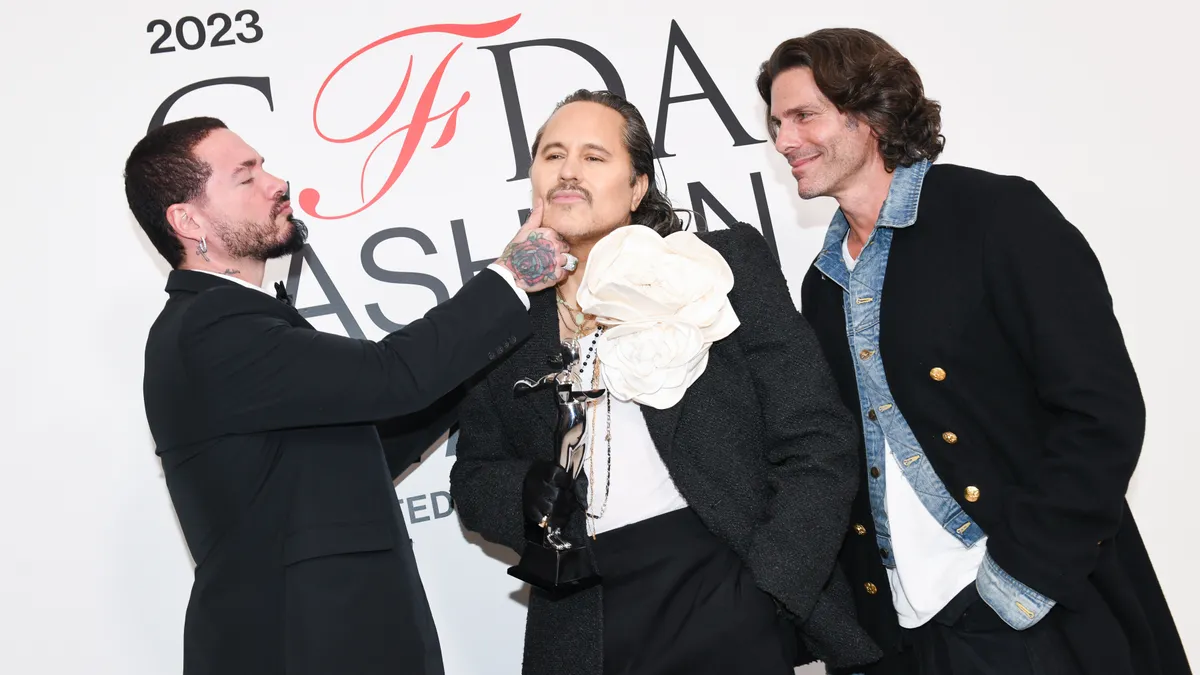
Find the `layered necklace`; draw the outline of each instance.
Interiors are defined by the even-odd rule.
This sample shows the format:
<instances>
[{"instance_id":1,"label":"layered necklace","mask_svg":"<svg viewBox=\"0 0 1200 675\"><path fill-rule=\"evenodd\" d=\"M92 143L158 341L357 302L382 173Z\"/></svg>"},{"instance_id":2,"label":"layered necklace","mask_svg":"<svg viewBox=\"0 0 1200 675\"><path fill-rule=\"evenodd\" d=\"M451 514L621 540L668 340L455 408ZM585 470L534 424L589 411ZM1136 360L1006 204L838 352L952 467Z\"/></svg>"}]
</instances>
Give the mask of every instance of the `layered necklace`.
<instances>
[{"instance_id":1,"label":"layered necklace","mask_svg":"<svg viewBox=\"0 0 1200 675\"><path fill-rule=\"evenodd\" d=\"M593 521L598 520L606 512L611 482L611 397L605 393L603 397L606 408L606 480L602 505L598 513L592 513L591 509L595 502L595 481L591 480L595 475L594 455L595 456L596 415L593 410L590 438L588 447L589 463L589 498L588 508L585 512L588 532L594 541L596 537ZM572 306L564 300L556 289L556 299L559 306L566 310L567 314L559 310L559 316L568 330L573 332L576 344L582 348L580 339L586 329L587 324L594 322L594 316L590 319L580 308ZM581 359L580 376L585 378L590 368L591 372L591 389L597 389L600 384L600 365L596 349L600 337L604 331L604 326L597 324L586 353ZM593 408L599 405L597 401L590 404Z\"/></svg>"}]
</instances>

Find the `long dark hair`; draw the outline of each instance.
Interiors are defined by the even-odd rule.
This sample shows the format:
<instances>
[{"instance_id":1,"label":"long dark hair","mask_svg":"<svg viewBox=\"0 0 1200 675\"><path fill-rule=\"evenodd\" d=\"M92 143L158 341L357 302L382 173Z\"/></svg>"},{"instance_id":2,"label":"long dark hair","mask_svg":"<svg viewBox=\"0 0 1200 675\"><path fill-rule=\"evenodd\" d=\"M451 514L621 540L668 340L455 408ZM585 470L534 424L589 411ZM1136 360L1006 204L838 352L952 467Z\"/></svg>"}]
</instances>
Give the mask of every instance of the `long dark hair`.
<instances>
[{"instance_id":1,"label":"long dark hair","mask_svg":"<svg viewBox=\"0 0 1200 675\"><path fill-rule=\"evenodd\" d=\"M893 47L877 35L866 30L849 28L829 28L780 43L760 69L756 84L760 95L768 107L768 126L773 139L777 131L770 121L771 88L773 81L779 74L797 67L809 68L820 91L839 111L865 119L878 137L878 149L889 172L898 165L909 166L921 159L935 160L944 148L945 139L940 133L940 104L925 97L921 78L912 64Z\"/></svg>"},{"instance_id":2,"label":"long dark hair","mask_svg":"<svg viewBox=\"0 0 1200 675\"><path fill-rule=\"evenodd\" d=\"M677 212L687 212L683 209L676 209L657 183L654 164L655 157L653 140L639 109L623 97L610 91L579 89L556 104L555 111L568 104L576 102L589 102L604 105L621 114L624 120L623 142L632 162L631 186L641 176L647 176L648 186L645 195L632 215L632 222L651 228L663 236L684 229ZM545 127L544 123L537 133L531 147L531 155L536 157Z\"/></svg>"}]
</instances>

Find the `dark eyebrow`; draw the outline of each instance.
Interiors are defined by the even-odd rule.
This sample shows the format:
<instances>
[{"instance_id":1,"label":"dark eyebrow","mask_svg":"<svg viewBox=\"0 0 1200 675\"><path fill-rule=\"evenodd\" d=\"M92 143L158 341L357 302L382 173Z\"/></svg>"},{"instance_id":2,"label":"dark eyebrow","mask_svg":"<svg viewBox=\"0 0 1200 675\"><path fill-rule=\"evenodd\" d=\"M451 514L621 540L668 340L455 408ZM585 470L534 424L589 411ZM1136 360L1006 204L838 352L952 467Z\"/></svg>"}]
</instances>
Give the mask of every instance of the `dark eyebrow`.
<instances>
[{"instance_id":1,"label":"dark eyebrow","mask_svg":"<svg viewBox=\"0 0 1200 675\"><path fill-rule=\"evenodd\" d=\"M611 152L602 146L594 143L584 143L584 148L596 151L607 156L611 156ZM566 149L562 143L558 142L551 142L545 146L544 151L553 148L565 151Z\"/></svg>"},{"instance_id":2,"label":"dark eyebrow","mask_svg":"<svg viewBox=\"0 0 1200 675\"><path fill-rule=\"evenodd\" d=\"M799 106L796 106L783 111L782 116L790 118L800 113L807 112L812 112L812 107L808 105L803 105ZM772 119L778 119L777 117Z\"/></svg>"},{"instance_id":3,"label":"dark eyebrow","mask_svg":"<svg viewBox=\"0 0 1200 675\"><path fill-rule=\"evenodd\" d=\"M255 159L249 159L242 162L232 175L236 176L241 173L249 170L262 163L265 163L265 159L259 158Z\"/></svg>"}]
</instances>

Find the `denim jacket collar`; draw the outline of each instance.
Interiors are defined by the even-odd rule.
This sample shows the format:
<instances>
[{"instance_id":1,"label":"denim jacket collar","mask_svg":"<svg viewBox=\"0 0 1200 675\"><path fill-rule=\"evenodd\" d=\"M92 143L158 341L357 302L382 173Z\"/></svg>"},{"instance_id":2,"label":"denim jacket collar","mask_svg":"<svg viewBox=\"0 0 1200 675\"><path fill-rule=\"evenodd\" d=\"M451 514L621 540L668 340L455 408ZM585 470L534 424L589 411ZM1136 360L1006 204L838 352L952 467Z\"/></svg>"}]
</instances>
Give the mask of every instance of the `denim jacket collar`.
<instances>
[{"instance_id":1,"label":"denim jacket collar","mask_svg":"<svg viewBox=\"0 0 1200 675\"><path fill-rule=\"evenodd\" d=\"M919 201L924 178L932 163L922 158L909 167L897 166L894 170L888 193L882 206L875 228L904 228L913 225L917 218ZM844 288L848 288L848 273L842 259L842 244L849 230L849 224L840 207L834 214L816 264L823 273Z\"/></svg>"}]
</instances>

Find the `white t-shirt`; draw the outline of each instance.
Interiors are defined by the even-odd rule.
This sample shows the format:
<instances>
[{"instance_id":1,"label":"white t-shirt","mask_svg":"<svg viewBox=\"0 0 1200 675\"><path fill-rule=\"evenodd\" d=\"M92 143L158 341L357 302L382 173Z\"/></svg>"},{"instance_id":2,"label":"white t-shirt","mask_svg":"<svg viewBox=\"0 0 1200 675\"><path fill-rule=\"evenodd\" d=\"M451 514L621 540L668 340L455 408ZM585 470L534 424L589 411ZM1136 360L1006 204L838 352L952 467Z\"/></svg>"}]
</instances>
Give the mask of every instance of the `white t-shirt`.
<instances>
[{"instance_id":1,"label":"white t-shirt","mask_svg":"<svg viewBox=\"0 0 1200 675\"><path fill-rule=\"evenodd\" d=\"M583 470L588 476L589 514L602 516L598 518L587 517L590 532L598 534L686 507L687 503L675 486L651 437L639 404L632 401L623 402L606 394L590 404L587 417L586 446L583 456ZM602 378L593 386L595 344L599 334L580 337L580 377L587 389L603 388ZM606 436L611 429L611 456ZM609 491L605 506L606 483ZM608 413L611 404L611 421Z\"/></svg>"}]
</instances>

